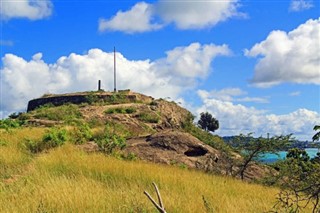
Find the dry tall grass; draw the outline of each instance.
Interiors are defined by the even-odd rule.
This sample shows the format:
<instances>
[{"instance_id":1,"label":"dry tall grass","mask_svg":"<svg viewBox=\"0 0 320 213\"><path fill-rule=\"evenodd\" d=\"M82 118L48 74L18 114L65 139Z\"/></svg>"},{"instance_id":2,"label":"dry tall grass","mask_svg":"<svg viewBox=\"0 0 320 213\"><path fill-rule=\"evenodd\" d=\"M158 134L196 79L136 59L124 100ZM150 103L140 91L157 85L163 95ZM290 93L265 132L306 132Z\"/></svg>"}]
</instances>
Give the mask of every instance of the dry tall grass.
<instances>
[{"instance_id":1,"label":"dry tall grass","mask_svg":"<svg viewBox=\"0 0 320 213\"><path fill-rule=\"evenodd\" d=\"M7 145L0 146L0 164L1 168L0 191L0 212L157 212L150 202L143 193L145 189L155 197L151 182L156 182L161 192L166 209L168 213L181 212L207 212L208 208L215 212L242 213L259 212L266 212L273 206L278 189L270 188L259 185L246 183L231 178L212 175L197 171L193 171L171 166L158 165L137 161L125 161L99 154L87 154L80 150L76 146L69 144L38 155L30 155L19 145L24 137L40 138L45 130L38 128L14 130L12 134L1 132L0 139L8 141Z\"/></svg>"}]
</instances>

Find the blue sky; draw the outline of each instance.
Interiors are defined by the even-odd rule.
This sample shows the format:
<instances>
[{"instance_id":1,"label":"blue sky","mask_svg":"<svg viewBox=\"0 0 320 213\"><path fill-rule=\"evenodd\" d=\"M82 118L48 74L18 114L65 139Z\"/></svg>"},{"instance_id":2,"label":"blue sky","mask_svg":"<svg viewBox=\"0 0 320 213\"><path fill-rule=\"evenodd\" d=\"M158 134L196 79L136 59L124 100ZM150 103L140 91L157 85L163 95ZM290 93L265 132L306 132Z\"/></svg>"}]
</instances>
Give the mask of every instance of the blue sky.
<instances>
[{"instance_id":1,"label":"blue sky","mask_svg":"<svg viewBox=\"0 0 320 213\"><path fill-rule=\"evenodd\" d=\"M96 89L98 79L102 80L104 89L112 91L113 47L117 49L118 84L120 89L130 89L159 98L169 97L186 107L196 115L203 111L210 111L220 122L219 135L232 135L242 133L254 132L257 136L269 134L293 134L299 139L310 140L313 134L313 126L320 123L320 47L320 10L319 1L290 0L286 1L162 1L53 1L47 0L35 1L23 0L19 1L1 0L1 71L1 95L0 110L2 118L15 111L25 111L28 101L45 93L63 93Z\"/></svg>"}]
</instances>

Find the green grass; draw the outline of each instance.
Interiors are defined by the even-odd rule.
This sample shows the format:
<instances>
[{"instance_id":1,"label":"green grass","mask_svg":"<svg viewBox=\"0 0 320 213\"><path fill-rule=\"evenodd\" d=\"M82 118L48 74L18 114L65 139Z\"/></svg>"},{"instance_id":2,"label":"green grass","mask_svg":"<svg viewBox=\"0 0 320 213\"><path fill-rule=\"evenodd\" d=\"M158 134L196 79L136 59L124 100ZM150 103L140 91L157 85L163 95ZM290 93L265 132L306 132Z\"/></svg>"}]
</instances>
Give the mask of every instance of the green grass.
<instances>
[{"instance_id":1,"label":"green grass","mask_svg":"<svg viewBox=\"0 0 320 213\"><path fill-rule=\"evenodd\" d=\"M187 122L183 124L183 128L184 130L200 140L201 141L217 149L226 152L224 153L228 153L233 150L232 149L232 148L225 143L222 138L216 135L210 134L212 133L207 132L196 126L190 122Z\"/></svg>"},{"instance_id":2,"label":"green grass","mask_svg":"<svg viewBox=\"0 0 320 213\"><path fill-rule=\"evenodd\" d=\"M69 104L65 104L67 105L57 106L55 107L51 105L47 106L45 105L39 108L38 108L30 113L33 117L40 119L45 119L57 121L63 121L67 123L70 123L82 118L82 115L79 109L79 105Z\"/></svg>"},{"instance_id":3,"label":"green grass","mask_svg":"<svg viewBox=\"0 0 320 213\"><path fill-rule=\"evenodd\" d=\"M118 107L116 108L110 108L105 111L106 114L131 114L136 112L136 109L132 107L128 107L126 108L122 107Z\"/></svg>"},{"instance_id":4,"label":"green grass","mask_svg":"<svg viewBox=\"0 0 320 213\"><path fill-rule=\"evenodd\" d=\"M144 122L151 123L158 123L160 120L160 116L157 114L153 112L140 112L142 113L138 114L138 119Z\"/></svg>"}]
</instances>

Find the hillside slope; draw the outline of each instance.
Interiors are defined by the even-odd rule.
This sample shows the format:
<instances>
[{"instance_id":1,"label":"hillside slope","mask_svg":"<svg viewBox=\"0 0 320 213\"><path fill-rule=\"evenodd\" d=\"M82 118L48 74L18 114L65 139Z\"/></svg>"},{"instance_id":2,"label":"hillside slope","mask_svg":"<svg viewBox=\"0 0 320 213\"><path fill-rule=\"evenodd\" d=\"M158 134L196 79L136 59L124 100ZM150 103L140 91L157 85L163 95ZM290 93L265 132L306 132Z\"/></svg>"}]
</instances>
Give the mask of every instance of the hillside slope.
<instances>
[{"instance_id":1,"label":"hillside slope","mask_svg":"<svg viewBox=\"0 0 320 213\"><path fill-rule=\"evenodd\" d=\"M25 138L36 140L41 138L45 131L43 127L15 128L11 132L1 131L0 140L7 141L6 145L0 145L0 200L1 212L113 212L157 212L143 193L145 189L153 196L156 196L151 183L156 182L160 190L167 212L226 212L233 213L244 212L248 213L265 212L271 208L275 202L275 194L279 191L275 188L264 187L260 185L251 184L225 176L216 176L195 170L189 170L184 167L156 164L146 162L121 160L111 157L99 152L95 153L86 153L69 141L63 146L36 154L29 154L22 145Z\"/></svg>"},{"instance_id":2,"label":"hillside slope","mask_svg":"<svg viewBox=\"0 0 320 213\"><path fill-rule=\"evenodd\" d=\"M236 175L241 157L225 144L221 138L210 134L193 125L193 117L191 113L174 102L170 102L162 99L156 100L151 97L136 93L127 90L116 93L105 92L101 91L95 92L88 92L59 95L47 95L41 98L30 101L28 109L35 108L25 114L19 116L18 119L24 119L28 125L53 126L70 126L67 128L82 130L77 127L81 124L89 125L89 129L93 132L93 136L82 142L90 142L80 146L86 150L95 151L106 150L105 140L101 142L101 138L108 137L109 143L125 140L126 141L120 152L125 155L133 155L141 159L157 163L161 163L179 165L190 168L200 169L209 172L226 175ZM267 172L267 168L261 165L251 164L245 174L245 179L258 179L264 176Z\"/></svg>"}]
</instances>

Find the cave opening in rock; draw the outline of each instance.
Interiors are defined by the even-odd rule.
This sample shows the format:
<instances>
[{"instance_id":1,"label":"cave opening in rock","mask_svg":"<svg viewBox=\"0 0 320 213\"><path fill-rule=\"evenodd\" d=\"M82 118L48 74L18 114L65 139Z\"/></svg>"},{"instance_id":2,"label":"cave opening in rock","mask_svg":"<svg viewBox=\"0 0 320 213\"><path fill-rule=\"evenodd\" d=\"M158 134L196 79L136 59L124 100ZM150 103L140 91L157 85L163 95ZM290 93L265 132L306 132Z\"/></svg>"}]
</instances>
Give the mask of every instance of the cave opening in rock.
<instances>
[{"instance_id":1,"label":"cave opening in rock","mask_svg":"<svg viewBox=\"0 0 320 213\"><path fill-rule=\"evenodd\" d=\"M201 147L191 147L185 152L184 153L185 155L191 157L203 156L204 155L208 152L207 150Z\"/></svg>"}]
</instances>

